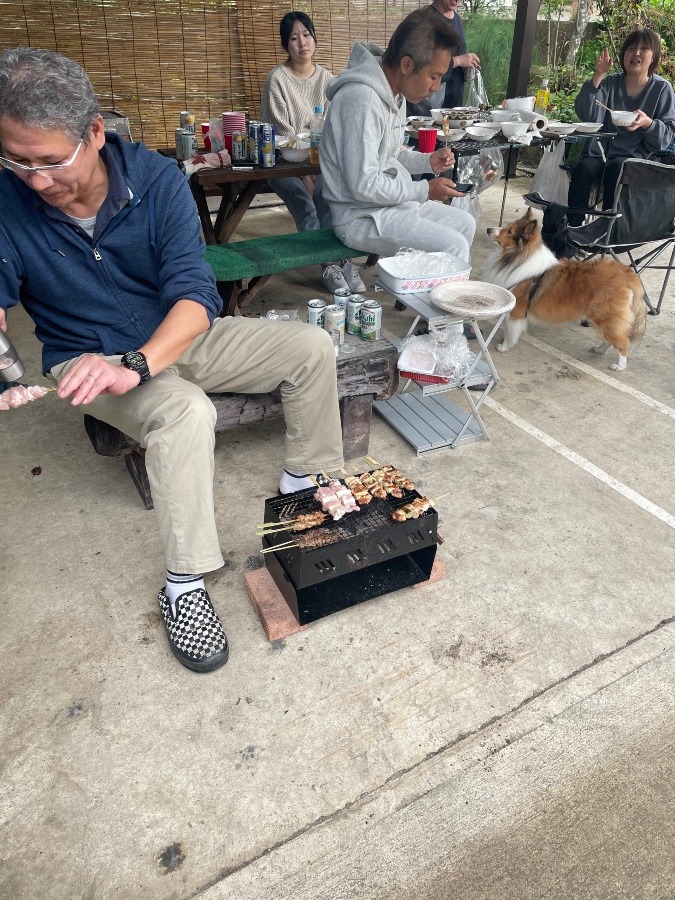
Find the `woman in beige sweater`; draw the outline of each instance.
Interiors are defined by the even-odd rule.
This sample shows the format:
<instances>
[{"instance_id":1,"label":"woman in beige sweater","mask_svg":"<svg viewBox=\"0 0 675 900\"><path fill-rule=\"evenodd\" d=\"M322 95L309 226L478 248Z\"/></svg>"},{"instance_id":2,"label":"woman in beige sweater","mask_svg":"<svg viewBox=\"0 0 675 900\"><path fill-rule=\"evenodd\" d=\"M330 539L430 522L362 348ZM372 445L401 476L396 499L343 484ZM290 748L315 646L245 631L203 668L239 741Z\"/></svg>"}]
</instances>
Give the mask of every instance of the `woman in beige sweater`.
<instances>
[{"instance_id":1,"label":"woman in beige sweater","mask_svg":"<svg viewBox=\"0 0 675 900\"><path fill-rule=\"evenodd\" d=\"M316 33L311 18L302 12L294 11L285 15L280 23L280 35L282 47L288 54L287 60L269 72L262 92L261 119L274 124L278 136L290 136L309 131L310 121L317 106L325 107L325 90L335 76L331 72L313 61L316 45ZM311 178L268 179L269 186L285 202L295 221L298 231L332 227L330 212L321 195L321 176L314 183ZM348 287L354 292L366 290L357 267L349 261L325 265L323 275L324 286L331 292L340 287Z\"/></svg>"}]
</instances>

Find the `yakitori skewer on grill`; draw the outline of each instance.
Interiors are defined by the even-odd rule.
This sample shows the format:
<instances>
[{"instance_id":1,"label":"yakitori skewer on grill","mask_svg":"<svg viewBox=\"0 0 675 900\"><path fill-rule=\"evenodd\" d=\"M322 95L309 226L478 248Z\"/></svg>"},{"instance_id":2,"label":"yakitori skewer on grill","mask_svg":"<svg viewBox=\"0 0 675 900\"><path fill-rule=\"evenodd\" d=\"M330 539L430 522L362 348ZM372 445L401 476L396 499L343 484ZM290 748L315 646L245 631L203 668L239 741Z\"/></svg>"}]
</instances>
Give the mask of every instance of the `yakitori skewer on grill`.
<instances>
[{"instance_id":1,"label":"yakitori skewer on grill","mask_svg":"<svg viewBox=\"0 0 675 900\"><path fill-rule=\"evenodd\" d=\"M349 512L358 511L359 508L350 490L335 479L330 482L328 486L321 486L314 495L314 499L321 503L323 510L331 515L336 522Z\"/></svg>"},{"instance_id":2,"label":"yakitori skewer on grill","mask_svg":"<svg viewBox=\"0 0 675 900\"><path fill-rule=\"evenodd\" d=\"M376 499L386 499L387 494L386 490L371 473L367 472L361 474L359 477L362 483Z\"/></svg>"},{"instance_id":3,"label":"yakitori skewer on grill","mask_svg":"<svg viewBox=\"0 0 675 900\"><path fill-rule=\"evenodd\" d=\"M289 530L297 532L313 528L323 523L327 517L326 513L319 511L311 513L302 514L292 519L275 522L269 522L258 525L259 533L273 533L278 531Z\"/></svg>"},{"instance_id":4,"label":"yakitori skewer on grill","mask_svg":"<svg viewBox=\"0 0 675 900\"><path fill-rule=\"evenodd\" d=\"M394 521L401 522L411 519L416 519L431 508L433 502L425 496L421 498L417 498L409 503L391 513L391 517Z\"/></svg>"},{"instance_id":5,"label":"yakitori skewer on grill","mask_svg":"<svg viewBox=\"0 0 675 900\"><path fill-rule=\"evenodd\" d=\"M412 491L415 487L414 482L409 479L399 470L390 465L385 465L381 467L384 472L389 474L395 484L407 491Z\"/></svg>"},{"instance_id":6,"label":"yakitori skewer on grill","mask_svg":"<svg viewBox=\"0 0 675 900\"><path fill-rule=\"evenodd\" d=\"M360 479L356 476L346 476L344 480L351 491L357 503L361 506L368 505L372 500L372 496Z\"/></svg>"}]
</instances>

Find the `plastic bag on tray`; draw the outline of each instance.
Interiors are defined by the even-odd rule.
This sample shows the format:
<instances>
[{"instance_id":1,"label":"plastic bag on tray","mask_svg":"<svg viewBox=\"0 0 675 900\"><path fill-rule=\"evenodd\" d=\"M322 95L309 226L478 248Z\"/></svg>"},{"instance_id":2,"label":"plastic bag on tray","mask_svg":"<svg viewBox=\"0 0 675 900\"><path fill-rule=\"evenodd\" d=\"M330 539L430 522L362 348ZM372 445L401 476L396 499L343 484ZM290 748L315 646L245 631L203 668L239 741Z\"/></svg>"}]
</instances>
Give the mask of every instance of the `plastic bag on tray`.
<instances>
[{"instance_id":1,"label":"plastic bag on tray","mask_svg":"<svg viewBox=\"0 0 675 900\"><path fill-rule=\"evenodd\" d=\"M473 361L473 356L460 327L434 328L427 334L407 338L401 343L402 348L397 367L404 371L437 376L451 380L459 380L466 375Z\"/></svg>"},{"instance_id":2,"label":"plastic bag on tray","mask_svg":"<svg viewBox=\"0 0 675 900\"><path fill-rule=\"evenodd\" d=\"M223 138L223 133L222 118L212 119L209 122L209 136L211 143L211 148L212 152L216 153L225 149Z\"/></svg>"}]
</instances>

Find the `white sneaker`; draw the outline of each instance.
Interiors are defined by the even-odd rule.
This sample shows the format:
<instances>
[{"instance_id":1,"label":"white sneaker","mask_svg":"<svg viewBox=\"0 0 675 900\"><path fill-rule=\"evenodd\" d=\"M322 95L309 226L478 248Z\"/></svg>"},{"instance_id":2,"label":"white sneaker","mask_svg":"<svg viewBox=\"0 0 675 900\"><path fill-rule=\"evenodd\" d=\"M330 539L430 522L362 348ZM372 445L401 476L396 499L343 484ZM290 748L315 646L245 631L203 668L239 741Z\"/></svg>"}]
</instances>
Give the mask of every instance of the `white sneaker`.
<instances>
[{"instance_id":1,"label":"white sneaker","mask_svg":"<svg viewBox=\"0 0 675 900\"><path fill-rule=\"evenodd\" d=\"M322 274L322 278L324 285L329 292L334 293L338 288L350 289L341 270L336 264L334 264L327 267Z\"/></svg>"},{"instance_id":2,"label":"white sneaker","mask_svg":"<svg viewBox=\"0 0 675 900\"><path fill-rule=\"evenodd\" d=\"M366 286L360 276L360 272L357 266L353 263L348 261L342 267L342 273L347 285L352 292L353 293L360 293L366 291Z\"/></svg>"}]
</instances>

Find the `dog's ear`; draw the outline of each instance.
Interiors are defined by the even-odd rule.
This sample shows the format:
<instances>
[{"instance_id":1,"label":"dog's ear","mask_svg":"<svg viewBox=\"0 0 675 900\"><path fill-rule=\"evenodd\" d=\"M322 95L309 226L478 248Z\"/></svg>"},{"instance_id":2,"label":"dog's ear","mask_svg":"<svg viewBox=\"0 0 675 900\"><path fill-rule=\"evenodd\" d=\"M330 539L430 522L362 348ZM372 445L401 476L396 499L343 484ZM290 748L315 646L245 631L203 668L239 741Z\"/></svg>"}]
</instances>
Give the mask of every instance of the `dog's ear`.
<instances>
[{"instance_id":1,"label":"dog's ear","mask_svg":"<svg viewBox=\"0 0 675 900\"><path fill-rule=\"evenodd\" d=\"M529 239L536 230L538 224L536 219L532 216L530 211L530 215L526 218L529 218L523 230L522 234L522 238L526 240Z\"/></svg>"},{"instance_id":2,"label":"dog's ear","mask_svg":"<svg viewBox=\"0 0 675 900\"><path fill-rule=\"evenodd\" d=\"M525 220L530 220L534 218L533 215L531 207L528 207L525 216L524 215Z\"/></svg>"}]
</instances>

